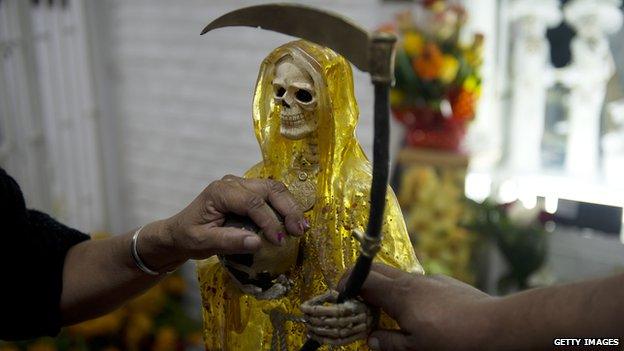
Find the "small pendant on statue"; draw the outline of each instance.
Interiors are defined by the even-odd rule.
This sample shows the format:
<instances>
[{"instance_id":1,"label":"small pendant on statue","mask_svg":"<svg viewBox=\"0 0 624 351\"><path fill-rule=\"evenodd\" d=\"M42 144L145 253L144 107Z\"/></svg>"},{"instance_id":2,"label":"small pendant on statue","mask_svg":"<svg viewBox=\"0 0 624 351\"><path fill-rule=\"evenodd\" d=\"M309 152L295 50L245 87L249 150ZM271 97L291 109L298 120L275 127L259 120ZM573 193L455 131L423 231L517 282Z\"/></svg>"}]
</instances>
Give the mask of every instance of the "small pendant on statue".
<instances>
[{"instance_id":1,"label":"small pendant on statue","mask_svg":"<svg viewBox=\"0 0 624 351\"><path fill-rule=\"evenodd\" d=\"M289 190L293 195L295 199L299 204L302 211L305 212L313 208L316 201L316 188L315 179L311 178L306 171L296 171L296 174L289 174L286 180L286 184Z\"/></svg>"}]
</instances>

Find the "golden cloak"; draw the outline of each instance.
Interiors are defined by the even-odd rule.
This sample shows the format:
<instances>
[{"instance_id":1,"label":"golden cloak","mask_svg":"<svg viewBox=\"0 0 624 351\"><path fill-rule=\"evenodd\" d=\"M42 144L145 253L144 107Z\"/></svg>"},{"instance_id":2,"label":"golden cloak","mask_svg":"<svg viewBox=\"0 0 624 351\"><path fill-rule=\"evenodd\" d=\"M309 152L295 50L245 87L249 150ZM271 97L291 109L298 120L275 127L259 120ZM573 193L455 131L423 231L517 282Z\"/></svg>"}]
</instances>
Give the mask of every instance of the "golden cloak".
<instances>
[{"instance_id":1,"label":"golden cloak","mask_svg":"<svg viewBox=\"0 0 624 351\"><path fill-rule=\"evenodd\" d=\"M354 264L358 254L359 243L351 237L353 229L365 229L369 210L369 194L371 182L371 167L355 135L359 111L355 100L351 67L345 59L331 50L300 39L273 50L261 65L253 102L253 119L255 131L262 153L262 161L245 173L246 178L270 178L286 182L293 155L303 148L305 141L285 139L280 133L280 106L274 103L272 83L276 62L288 54L303 59L307 70L315 70L322 81L314 81L321 109L318 114L318 150L320 169L316 177L316 201L313 208L304 213L311 225L300 244L300 262L286 275L294 282L293 287L284 297L273 300L258 300L253 296L242 294L215 257L198 263L198 274L203 303L204 335L207 350L281 350L280 345L286 344L288 350L298 350L305 340L305 325L288 320L301 315L299 307L302 302L335 287L343 273ZM389 189L386 202L382 247L375 260L407 271L422 272L410 242L402 215L393 192ZM358 350L367 349L364 342L355 342L339 350Z\"/></svg>"}]
</instances>

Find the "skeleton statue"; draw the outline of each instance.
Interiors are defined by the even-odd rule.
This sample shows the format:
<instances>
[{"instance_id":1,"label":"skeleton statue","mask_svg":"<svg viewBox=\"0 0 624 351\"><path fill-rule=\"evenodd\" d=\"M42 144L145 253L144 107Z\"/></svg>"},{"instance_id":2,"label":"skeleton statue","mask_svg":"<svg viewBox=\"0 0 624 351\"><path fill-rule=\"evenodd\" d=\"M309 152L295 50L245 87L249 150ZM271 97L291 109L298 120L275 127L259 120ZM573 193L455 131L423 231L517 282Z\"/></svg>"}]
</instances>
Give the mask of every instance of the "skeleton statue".
<instances>
[{"instance_id":1,"label":"skeleton statue","mask_svg":"<svg viewBox=\"0 0 624 351\"><path fill-rule=\"evenodd\" d=\"M262 63L253 102L253 118L255 131L262 153L262 160L245 173L245 177L274 179L283 182L294 196L311 226L300 240L288 237L284 246L275 246L267 242L257 254L241 257L236 255L201 261L198 268L203 303L205 343L208 350L297 350L308 336L341 350L360 350L368 348L362 340L370 330L376 314L356 298L336 305L338 280L355 262L360 244L352 234L366 226L371 182L371 167L355 136L358 113L354 95L351 65L333 50L299 39L274 50ZM411 246L402 216L393 193L388 189L383 226L382 247L375 260L412 272L423 272ZM390 319L381 314L379 322L383 327L395 327ZM238 224L257 232L252 223Z\"/></svg>"}]
</instances>

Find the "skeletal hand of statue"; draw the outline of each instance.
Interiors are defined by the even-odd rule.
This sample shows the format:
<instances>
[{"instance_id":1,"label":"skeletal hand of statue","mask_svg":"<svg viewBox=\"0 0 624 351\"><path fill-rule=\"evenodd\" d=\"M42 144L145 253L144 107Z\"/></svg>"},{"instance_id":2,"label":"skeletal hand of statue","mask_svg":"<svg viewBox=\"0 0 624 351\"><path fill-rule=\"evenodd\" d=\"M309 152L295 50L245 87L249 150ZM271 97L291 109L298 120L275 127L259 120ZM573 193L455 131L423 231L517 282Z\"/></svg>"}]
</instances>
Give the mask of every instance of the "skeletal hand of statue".
<instances>
[{"instance_id":1,"label":"skeletal hand of statue","mask_svg":"<svg viewBox=\"0 0 624 351\"><path fill-rule=\"evenodd\" d=\"M371 330L373 323L373 314L370 308L365 304L359 300L353 299L337 304L338 292L331 291L313 298L305 302L301 306L301 310L304 314L304 318L308 331L310 337L323 344L328 344L336 346L345 345L353 342L359 339L365 339Z\"/></svg>"},{"instance_id":2,"label":"skeletal hand of statue","mask_svg":"<svg viewBox=\"0 0 624 351\"><path fill-rule=\"evenodd\" d=\"M262 290L261 288L255 285L251 284L244 284L234 277L233 278L234 281L244 293L254 296L257 300L266 300L277 299L282 297L288 293L292 287L292 283L285 275L281 274L274 280L274 284L266 290Z\"/></svg>"}]
</instances>

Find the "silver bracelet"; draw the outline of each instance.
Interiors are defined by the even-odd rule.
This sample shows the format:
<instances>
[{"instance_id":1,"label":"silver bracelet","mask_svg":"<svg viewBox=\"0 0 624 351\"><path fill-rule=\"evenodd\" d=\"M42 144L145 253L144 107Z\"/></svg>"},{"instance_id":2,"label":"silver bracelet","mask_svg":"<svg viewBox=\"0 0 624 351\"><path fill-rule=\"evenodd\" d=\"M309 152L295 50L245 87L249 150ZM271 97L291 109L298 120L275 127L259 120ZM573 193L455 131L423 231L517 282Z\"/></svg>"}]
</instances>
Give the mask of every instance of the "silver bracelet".
<instances>
[{"instance_id":1,"label":"silver bracelet","mask_svg":"<svg viewBox=\"0 0 624 351\"><path fill-rule=\"evenodd\" d=\"M140 257L138 253L137 245L139 232L143 229L143 225L137 229L132 238L131 249L131 253L134 261L137 267L145 273L153 276L157 276L162 274L158 272L151 269L147 267Z\"/></svg>"}]
</instances>

